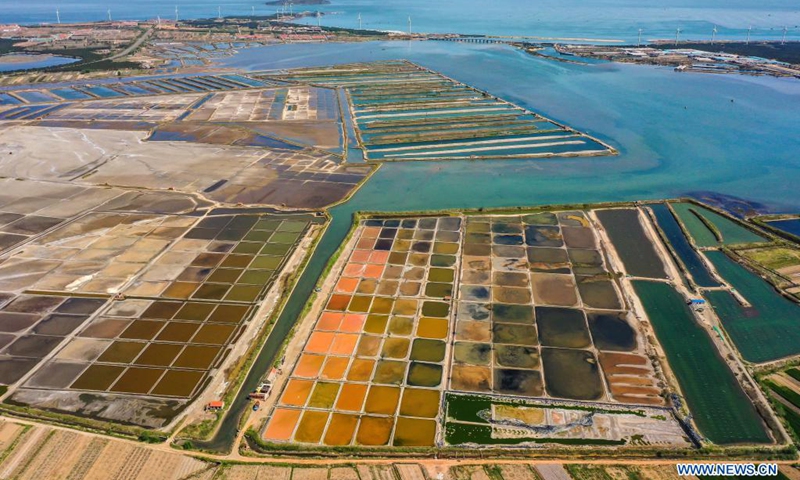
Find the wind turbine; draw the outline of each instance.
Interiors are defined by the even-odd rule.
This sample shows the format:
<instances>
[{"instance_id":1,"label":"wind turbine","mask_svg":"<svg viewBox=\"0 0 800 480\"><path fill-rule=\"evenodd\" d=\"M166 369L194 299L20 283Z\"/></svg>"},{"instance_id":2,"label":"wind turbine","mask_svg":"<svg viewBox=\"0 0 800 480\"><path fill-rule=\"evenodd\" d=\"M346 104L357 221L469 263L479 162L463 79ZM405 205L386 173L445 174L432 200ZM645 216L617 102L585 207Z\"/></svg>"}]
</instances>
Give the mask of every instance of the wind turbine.
<instances>
[{"instance_id":1,"label":"wind turbine","mask_svg":"<svg viewBox=\"0 0 800 480\"><path fill-rule=\"evenodd\" d=\"M255 17L255 7L253 6L251 7L252 11L252 16Z\"/></svg>"},{"instance_id":2,"label":"wind turbine","mask_svg":"<svg viewBox=\"0 0 800 480\"><path fill-rule=\"evenodd\" d=\"M112 20L111 11L110 7L107 11L108 21L111 22Z\"/></svg>"},{"instance_id":3,"label":"wind turbine","mask_svg":"<svg viewBox=\"0 0 800 480\"><path fill-rule=\"evenodd\" d=\"M409 36L412 32L412 23L411 16L409 16L408 19L408 30Z\"/></svg>"},{"instance_id":4,"label":"wind turbine","mask_svg":"<svg viewBox=\"0 0 800 480\"><path fill-rule=\"evenodd\" d=\"M176 4L175 9L175 21L177 24L179 16L179 14L178 7Z\"/></svg>"},{"instance_id":5,"label":"wind turbine","mask_svg":"<svg viewBox=\"0 0 800 480\"><path fill-rule=\"evenodd\" d=\"M751 34L752 26L749 26L747 34L746 44L749 44Z\"/></svg>"},{"instance_id":6,"label":"wind turbine","mask_svg":"<svg viewBox=\"0 0 800 480\"><path fill-rule=\"evenodd\" d=\"M712 32L712 39L711 41L712 45L715 41L715 38L718 31L716 25L714 25Z\"/></svg>"},{"instance_id":7,"label":"wind turbine","mask_svg":"<svg viewBox=\"0 0 800 480\"><path fill-rule=\"evenodd\" d=\"M781 45L784 45L786 41L787 32L787 28L785 25L783 29L783 34L782 38Z\"/></svg>"},{"instance_id":8,"label":"wind turbine","mask_svg":"<svg viewBox=\"0 0 800 480\"><path fill-rule=\"evenodd\" d=\"M221 6L218 6L218 19L221 19L222 18L221 13Z\"/></svg>"},{"instance_id":9,"label":"wind turbine","mask_svg":"<svg viewBox=\"0 0 800 480\"><path fill-rule=\"evenodd\" d=\"M316 14L318 25L318 27L321 27L321 14L319 10L318 10Z\"/></svg>"},{"instance_id":10,"label":"wind turbine","mask_svg":"<svg viewBox=\"0 0 800 480\"><path fill-rule=\"evenodd\" d=\"M291 0L289 3L289 8L290 10L289 15L292 16L293 16L293 3Z\"/></svg>"},{"instance_id":11,"label":"wind turbine","mask_svg":"<svg viewBox=\"0 0 800 480\"><path fill-rule=\"evenodd\" d=\"M358 18L359 30L363 29L362 28L362 17L360 13L358 14Z\"/></svg>"},{"instance_id":12,"label":"wind turbine","mask_svg":"<svg viewBox=\"0 0 800 480\"><path fill-rule=\"evenodd\" d=\"M640 46L641 46L641 38L643 30L644 29L639 28L638 31L638 36L637 47Z\"/></svg>"},{"instance_id":13,"label":"wind turbine","mask_svg":"<svg viewBox=\"0 0 800 480\"><path fill-rule=\"evenodd\" d=\"M161 20L160 15L157 15L157 25L160 26L161 24Z\"/></svg>"},{"instance_id":14,"label":"wind turbine","mask_svg":"<svg viewBox=\"0 0 800 480\"><path fill-rule=\"evenodd\" d=\"M675 45L677 46L679 42L679 36L681 32L681 29L679 28L676 29Z\"/></svg>"},{"instance_id":15,"label":"wind turbine","mask_svg":"<svg viewBox=\"0 0 800 480\"><path fill-rule=\"evenodd\" d=\"M57 7L56 10L57 23L60 24L61 24L60 15L59 9Z\"/></svg>"}]
</instances>

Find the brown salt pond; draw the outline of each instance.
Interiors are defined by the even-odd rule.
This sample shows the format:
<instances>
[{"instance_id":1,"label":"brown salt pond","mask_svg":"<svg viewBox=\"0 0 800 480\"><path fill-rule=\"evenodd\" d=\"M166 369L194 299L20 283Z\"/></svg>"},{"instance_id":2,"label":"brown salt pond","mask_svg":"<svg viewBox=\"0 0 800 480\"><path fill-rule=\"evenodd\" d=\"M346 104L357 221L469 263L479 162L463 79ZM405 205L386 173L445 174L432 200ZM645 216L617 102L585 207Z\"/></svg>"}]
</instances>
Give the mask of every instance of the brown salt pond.
<instances>
[{"instance_id":1,"label":"brown salt pond","mask_svg":"<svg viewBox=\"0 0 800 480\"><path fill-rule=\"evenodd\" d=\"M94 364L90 366L71 386L71 389L105 391L115 381L124 370L124 367Z\"/></svg>"},{"instance_id":2,"label":"brown salt pond","mask_svg":"<svg viewBox=\"0 0 800 480\"><path fill-rule=\"evenodd\" d=\"M538 371L530 370L522 370L498 368L494 370L494 380L493 391L497 393L522 396L541 396L544 391L541 375Z\"/></svg>"},{"instance_id":3,"label":"brown salt pond","mask_svg":"<svg viewBox=\"0 0 800 480\"><path fill-rule=\"evenodd\" d=\"M374 383L383 384L391 384L398 385L403 383L407 366L407 362L401 361L379 360L372 380Z\"/></svg>"},{"instance_id":4,"label":"brown salt pond","mask_svg":"<svg viewBox=\"0 0 800 480\"><path fill-rule=\"evenodd\" d=\"M397 409L400 395L400 388L385 386L371 386L366 401L365 408L365 412L370 413L379 414L394 415Z\"/></svg>"},{"instance_id":5,"label":"brown salt pond","mask_svg":"<svg viewBox=\"0 0 800 480\"><path fill-rule=\"evenodd\" d=\"M190 397L193 393L203 377L205 372L199 371L168 370L160 381L152 390L152 394L161 395L183 397Z\"/></svg>"},{"instance_id":6,"label":"brown salt pond","mask_svg":"<svg viewBox=\"0 0 800 480\"><path fill-rule=\"evenodd\" d=\"M188 345L173 363L173 367L201 369L205 370L211 367L221 351L221 347L211 346Z\"/></svg>"},{"instance_id":7,"label":"brown salt pond","mask_svg":"<svg viewBox=\"0 0 800 480\"><path fill-rule=\"evenodd\" d=\"M380 446L388 444L395 422L393 418L385 417L363 416L360 422L356 439L356 443L367 446Z\"/></svg>"},{"instance_id":8,"label":"brown salt pond","mask_svg":"<svg viewBox=\"0 0 800 480\"><path fill-rule=\"evenodd\" d=\"M372 377L372 373L375 366L375 360L367 359L359 359L357 358L353 360L347 376L347 380L350 381L360 382L367 381Z\"/></svg>"},{"instance_id":9,"label":"brown salt pond","mask_svg":"<svg viewBox=\"0 0 800 480\"><path fill-rule=\"evenodd\" d=\"M547 307L536 307L536 320L540 341L543 346L574 348L585 348L591 345L591 339L583 311L574 309Z\"/></svg>"},{"instance_id":10,"label":"brown salt pond","mask_svg":"<svg viewBox=\"0 0 800 480\"><path fill-rule=\"evenodd\" d=\"M324 412L309 410L305 410L303 413L295 433L295 440L299 442L310 443L318 443L321 438L330 414L328 412Z\"/></svg>"},{"instance_id":11,"label":"brown salt pond","mask_svg":"<svg viewBox=\"0 0 800 480\"><path fill-rule=\"evenodd\" d=\"M399 411L400 415L416 417L433 418L438 415L440 402L441 393L437 390L433 390L416 388L406 388L403 393L402 399Z\"/></svg>"},{"instance_id":12,"label":"brown salt pond","mask_svg":"<svg viewBox=\"0 0 800 480\"><path fill-rule=\"evenodd\" d=\"M440 385L442 380L442 366L437 364L431 364L419 362L411 362L408 372L407 381L408 385L427 387L436 387Z\"/></svg>"},{"instance_id":13,"label":"brown salt pond","mask_svg":"<svg viewBox=\"0 0 800 480\"><path fill-rule=\"evenodd\" d=\"M546 387L549 394L554 397L581 400L597 400L603 397L604 390L599 371L597 360L590 351L554 348L542 348L542 360Z\"/></svg>"},{"instance_id":14,"label":"brown salt pond","mask_svg":"<svg viewBox=\"0 0 800 480\"><path fill-rule=\"evenodd\" d=\"M116 392L131 393L148 393L165 371L162 369L154 369L134 367L130 367L126 371L109 390Z\"/></svg>"},{"instance_id":15,"label":"brown salt pond","mask_svg":"<svg viewBox=\"0 0 800 480\"><path fill-rule=\"evenodd\" d=\"M417 335L418 337L434 339L443 339L447 336L448 330L448 322L446 319L430 318L424 317L419 320L417 331Z\"/></svg>"},{"instance_id":16,"label":"brown salt pond","mask_svg":"<svg viewBox=\"0 0 800 480\"><path fill-rule=\"evenodd\" d=\"M398 446L433 446L435 438L437 426L435 421L401 417L398 418L393 441L393 445Z\"/></svg>"},{"instance_id":17,"label":"brown salt pond","mask_svg":"<svg viewBox=\"0 0 800 480\"><path fill-rule=\"evenodd\" d=\"M533 286L533 296L536 304L541 305L566 306L573 306L577 304L578 300L575 282L571 275L538 274L531 274Z\"/></svg>"},{"instance_id":18,"label":"brown salt pond","mask_svg":"<svg viewBox=\"0 0 800 480\"><path fill-rule=\"evenodd\" d=\"M315 385L307 405L314 408L328 409L332 407L339 391L340 385L336 383L319 382Z\"/></svg>"},{"instance_id":19,"label":"brown salt pond","mask_svg":"<svg viewBox=\"0 0 800 480\"><path fill-rule=\"evenodd\" d=\"M450 389L458 391L479 392L490 392L492 389L492 369L488 367L484 367L460 365L453 365L452 370L450 384Z\"/></svg>"},{"instance_id":20,"label":"brown salt pond","mask_svg":"<svg viewBox=\"0 0 800 480\"><path fill-rule=\"evenodd\" d=\"M358 416L349 414L333 413L325 435L324 441L324 445L337 446L349 445L353 438L358 421Z\"/></svg>"}]
</instances>

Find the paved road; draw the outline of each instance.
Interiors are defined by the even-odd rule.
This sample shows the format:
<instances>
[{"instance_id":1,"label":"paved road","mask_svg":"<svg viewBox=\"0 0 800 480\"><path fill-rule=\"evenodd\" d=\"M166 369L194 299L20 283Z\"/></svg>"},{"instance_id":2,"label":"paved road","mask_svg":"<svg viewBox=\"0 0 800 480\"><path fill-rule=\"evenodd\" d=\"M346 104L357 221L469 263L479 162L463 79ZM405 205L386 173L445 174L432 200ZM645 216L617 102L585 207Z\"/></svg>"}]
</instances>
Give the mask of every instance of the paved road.
<instances>
[{"instance_id":1,"label":"paved road","mask_svg":"<svg viewBox=\"0 0 800 480\"><path fill-rule=\"evenodd\" d=\"M154 27L151 27L146 31L139 37L130 45L122 51L112 56L108 57L102 60L115 60L127 56L138 48L151 36L154 31Z\"/></svg>"}]
</instances>

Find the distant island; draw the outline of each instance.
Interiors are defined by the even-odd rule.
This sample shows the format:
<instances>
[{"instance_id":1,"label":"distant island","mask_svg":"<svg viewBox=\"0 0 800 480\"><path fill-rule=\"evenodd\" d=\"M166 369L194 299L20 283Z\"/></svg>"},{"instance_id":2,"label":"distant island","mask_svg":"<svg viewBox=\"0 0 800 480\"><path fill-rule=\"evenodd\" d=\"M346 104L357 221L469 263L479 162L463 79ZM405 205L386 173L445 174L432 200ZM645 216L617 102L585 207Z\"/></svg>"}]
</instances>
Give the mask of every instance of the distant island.
<instances>
[{"instance_id":1,"label":"distant island","mask_svg":"<svg viewBox=\"0 0 800 480\"><path fill-rule=\"evenodd\" d=\"M285 0L272 0L264 3L267 5L276 6L293 4L296 5L326 5L332 3L328 0L291 0L293 1Z\"/></svg>"}]
</instances>

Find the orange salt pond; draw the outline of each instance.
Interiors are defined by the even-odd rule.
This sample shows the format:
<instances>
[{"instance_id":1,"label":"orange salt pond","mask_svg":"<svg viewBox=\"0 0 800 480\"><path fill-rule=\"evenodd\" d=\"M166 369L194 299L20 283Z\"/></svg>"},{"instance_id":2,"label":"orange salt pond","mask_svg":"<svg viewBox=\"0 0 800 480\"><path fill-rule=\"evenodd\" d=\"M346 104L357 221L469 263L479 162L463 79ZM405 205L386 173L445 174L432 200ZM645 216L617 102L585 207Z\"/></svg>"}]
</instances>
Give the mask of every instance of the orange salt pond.
<instances>
[{"instance_id":1,"label":"orange salt pond","mask_svg":"<svg viewBox=\"0 0 800 480\"><path fill-rule=\"evenodd\" d=\"M351 262L356 263L367 263L370 257L371 251L367 250L354 250L351 256Z\"/></svg>"},{"instance_id":2,"label":"orange salt pond","mask_svg":"<svg viewBox=\"0 0 800 480\"><path fill-rule=\"evenodd\" d=\"M396 412L400 394L400 388L385 386L372 386L369 391L365 406L365 412L392 415Z\"/></svg>"},{"instance_id":3,"label":"orange salt pond","mask_svg":"<svg viewBox=\"0 0 800 480\"><path fill-rule=\"evenodd\" d=\"M383 265L378 265L368 264L364 270L363 275L364 278L380 278L384 268Z\"/></svg>"},{"instance_id":4,"label":"orange salt pond","mask_svg":"<svg viewBox=\"0 0 800 480\"><path fill-rule=\"evenodd\" d=\"M305 349L306 352L317 353L327 353L333 343L335 334L328 332L313 332L309 338L308 342Z\"/></svg>"},{"instance_id":5,"label":"orange salt pond","mask_svg":"<svg viewBox=\"0 0 800 480\"><path fill-rule=\"evenodd\" d=\"M373 251L369 257L369 263L374 264L378 264L382 265L386 263L389 257L390 253L389 251Z\"/></svg>"},{"instance_id":6,"label":"orange salt pond","mask_svg":"<svg viewBox=\"0 0 800 480\"><path fill-rule=\"evenodd\" d=\"M348 263L345 267L343 271L343 276L353 277L357 277L362 276L366 268L366 264L352 263Z\"/></svg>"},{"instance_id":7,"label":"orange salt pond","mask_svg":"<svg viewBox=\"0 0 800 480\"><path fill-rule=\"evenodd\" d=\"M326 357L319 355L313 355L303 354L297 364L294 371L294 375L302 377L313 378L317 377L324 361Z\"/></svg>"},{"instance_id":8,"label":"orange salt pond","mask_svg":"<svg viewBox=\"0 0 800 480\"><path fill-rule=\"evenodd\" d=\"M377 238L379 234L381 229L378 227L365 227L362 233L361 237L364 238Z\"/></svg>"},{"instance_id":9,"label":"orange salt pond","mask_svg":"<svg viewBox=\"0 0 800 480\"><path fill-rule=\"evenodd\" d=\"M281 441L290 439L302 411L292 409L276 408L273 414L269 424L264 434L265 440L274 440Z\"/></svg>"},{"instance_id":10,"label":"orange salt pond","mask_svg":"<svg viewBox=\"0 0 800 480\"><path fill-rule=\"evenodd\" d=\"M304 406L313 386L313 381L306 380L290 379L285 390L280 403L284 405Z\"/></svg>"},{"instance_id":11,"label":"orange salt pond","mask_svg":"<svg viewBox=\"0 0 800 480\"><path fill-rule=\"evenodd\" d=\"M316 326L316 330L325 330L334 331L338 330L341 323L344 317L344 313L323 312Z\"/></svg>"},{"instance_id":12,"label":"orange salt pond","mask_svg":"<svg viewBox=\"0 0 800 480\"><path fill-rule=\"evenodd\" d=\"M295 440L299 442L308 443L318 443L321 438L329 416L328 412L313 411L305 410L298 426L295 435Z\"/></svg>"},{"instance_id":13,"label":"orange salt pond","mask_svg":"<svg viewBox=\"0 0 800 480\"><path fill-rule=\"evenodd\" d=\"M363 416L361 420L356 438L357 443L363 445L371 445L375 446L387 444L391 435L392 429L394 425L394 418Z\"/></svg>"},{"instance_id":14,"label":"orange salt pond","mask_svg":"<svg viewBox=\"0 0 800 480\"><path fill-rule=\"evenodd\" d=\"M371 378L375 363L375 360L356 358L353 361L346 379L355 382L363 382L367 381Z\"/></svg>"},{"instance_id":15,"label":"orange salt pond","mask_svg":"<svg viewBox=\"0 0 800 480\"><path fill-rule=\"evenodd\" d=\"M351 298L349 295L339 295L335 294L331 296L326 309L336 311L344 311L349 303Z\"/></svg>"},{"instance_id":16,"label":"orange salt pond","mask_svg":"<svg viewBox=\"0 0 800 480\"><path fill-rule=\"evenodd\" d=\"M339 328L340 331L345 332L357 333L361 331L363 327L364 323L366 319L366 315L356 314L348 314L344 316L344 320Z\"/></svg>"},{"instance_id":17,"label":"orange salt pond","mask_svg":"<svg viewBox=\"0 0 800 480\"><path fill-rule=\"evenodd\" d=\"M332 380L341 380L349 364L350 358L348 357L328 357L326 364L320 375L320 378Z\"/></svg>"},{"instance_id":18,"label":"orange salt pond","mask_svg":"<svg viewBox=\"0 0 800 480\"><path fill-rule=\"evenodd\" d=\"M350 384L343 384L336 406L336 410L353 411L360 411L362 407L367 390L367 385L350 383Z\"/></svg>"},{"instance_id":19,"label":"orange salt pond","mask_svg":"<svg viewBox=\"0 0 800 480\"><path fill-rule=\"evenodd\" d=\"M361 238L357 243L357 248L360 249L367 250L371 250L374 248L375 244L375 239L373 238Z\"/></svg>"},{"instance_id":20,"label":"orange salt pond","mask_svg":"<svg viewBox=\"0 0 800 480\"><path fill-rule=\"evenodd\" d=\"M357 416L353 415L334 413L329 424L324 440L324 444L333 446L340 445L349 445L352 440L358 420Z\"/></svg>"},{"instance_id":21,"label":"orange salt pond","mask_svg":"<svg viewBox=\"0 0 800 480\"><path fill-rule=\"evenodd\" d=\"M430 446L434 445L436 430L436 422L431 420L426 420L406 418L401 417L397 421L397 425L393 442L394 446Z\"/></svg>"},{"instance_id":22,"label":"orange salt pond","mask_svg":"<svg viewBox=\"0 0 800 480\"><path fill-rule=\"evenodd\" d=\"M358 285L359 280L356 278L349 278L345 277L340 279L335 288L335 291L339 293L354 293Z\"/></svg>"},{"instance_id":23,"label":"orange salt pond","mask_svg":"<svg viewBox=\"0 0 800 480\"><path fill-rule=\"evenodd\" d=\"M336 355L351 355L355 348L359 337L357 334L349 334L339 333L334 336L333 344L330 349L330 353Z\"/></svg>"}]
</instances>

